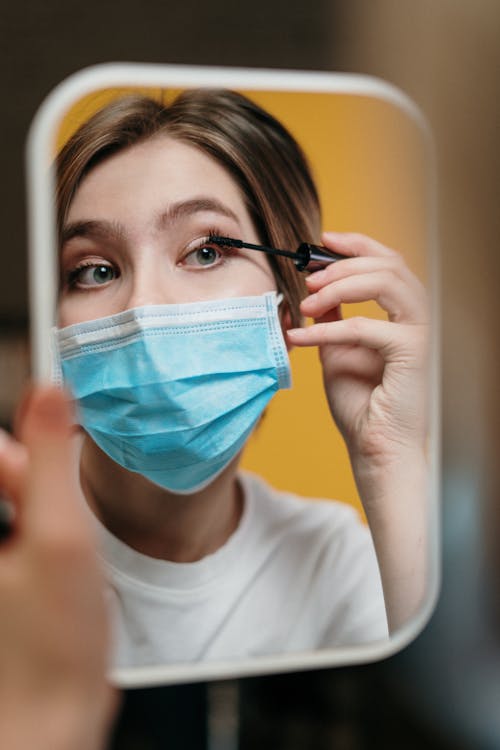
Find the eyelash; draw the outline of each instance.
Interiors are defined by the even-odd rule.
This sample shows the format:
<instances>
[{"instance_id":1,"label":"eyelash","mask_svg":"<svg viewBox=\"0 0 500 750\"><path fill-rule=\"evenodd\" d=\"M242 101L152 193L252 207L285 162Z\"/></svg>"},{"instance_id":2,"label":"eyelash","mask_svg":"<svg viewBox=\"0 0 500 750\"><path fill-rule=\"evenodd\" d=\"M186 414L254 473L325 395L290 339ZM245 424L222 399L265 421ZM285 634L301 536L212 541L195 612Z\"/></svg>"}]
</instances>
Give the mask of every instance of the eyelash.
<instances>
[{"instance_id":1,"label":"eyelash","mask_svg":"<svg viewBox=\"0 0 500 750\"><path fill-rule=\"evenodd\" d=\"M83 261L73 268L65 272L63 280L64 285L67 289L72 290L76 288L77 286L79 276L85 269L90 268L105 267L114 269L116 273L116 269L111 263L103 262ZM93 287L80 287L81 292Z\"/></svg>"}]
</instances>

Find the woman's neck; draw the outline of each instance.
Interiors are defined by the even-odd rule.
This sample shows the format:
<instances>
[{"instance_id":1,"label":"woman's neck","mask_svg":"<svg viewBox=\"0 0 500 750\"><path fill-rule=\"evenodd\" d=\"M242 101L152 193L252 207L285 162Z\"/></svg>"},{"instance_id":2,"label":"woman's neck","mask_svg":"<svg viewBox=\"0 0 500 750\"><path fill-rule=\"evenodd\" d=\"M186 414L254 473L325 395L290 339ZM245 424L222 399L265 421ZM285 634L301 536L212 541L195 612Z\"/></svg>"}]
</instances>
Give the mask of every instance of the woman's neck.
<instances>
[{"instance_id":1,"label":"woman's neck","mask_svg":"<svg viewBox=\"0 0 500 750\"><path fill-rule=\"evenodd\" d=\"M153 484L141 475L122 468L105 454L86 435L82 446L80 475L83 493L91 509L112 534L129 546L148 556L180 563L193 562L213 553L225 543L238 526L243 510L243 497L236 475L238 461L234 460L206 489L190 495L177 495Z\"/></svg>"}]
</instances>

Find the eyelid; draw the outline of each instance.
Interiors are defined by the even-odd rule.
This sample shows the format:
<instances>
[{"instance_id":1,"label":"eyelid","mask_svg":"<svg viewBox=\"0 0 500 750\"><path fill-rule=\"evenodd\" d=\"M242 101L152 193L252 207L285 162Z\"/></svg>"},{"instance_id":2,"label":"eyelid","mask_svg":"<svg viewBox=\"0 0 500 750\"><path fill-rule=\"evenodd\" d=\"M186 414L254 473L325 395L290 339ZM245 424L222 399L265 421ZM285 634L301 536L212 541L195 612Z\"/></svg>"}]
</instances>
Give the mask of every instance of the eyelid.
<instances>
[{"instance_id":1,"label":"eyelid","mask_svg":"<svg viewBox=\"0 0 500 750\"><path fill-rule=\"evenodd\" d=\"M210 242L210 238L214 232L210 231L211 232L201 235L203 236L198 237L191 241L186 245L186 251L191 252L200 248L204 246L212 246L216 247L215 244Z\"/></svg>"},{"instance_id":2,"label":"eyelid","mask_svg":"<svg viewBox=\"0 0 500 750\"><path fill-rule=\"evenodd\" d=\"M71 242L62 249L60 265L64 272L85 263L100 264L98 263L116 265L115 256L113 256L105 250L94 245L91 247L84 245L77 245L71 246Z\"/></svg>"}]
</instances>

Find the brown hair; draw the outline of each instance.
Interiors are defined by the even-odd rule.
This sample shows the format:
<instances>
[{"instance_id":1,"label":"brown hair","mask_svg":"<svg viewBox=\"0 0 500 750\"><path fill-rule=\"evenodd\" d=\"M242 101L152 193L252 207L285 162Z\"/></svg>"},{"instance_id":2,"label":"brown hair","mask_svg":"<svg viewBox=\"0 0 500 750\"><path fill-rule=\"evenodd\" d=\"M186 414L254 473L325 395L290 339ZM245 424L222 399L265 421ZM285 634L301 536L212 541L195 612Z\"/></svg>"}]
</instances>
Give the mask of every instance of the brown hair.
<instances>
[{"instance_id":1,"label":"brown hair","mask_svg":"<svg viewBox=\"0 0 500 750\"><path fill-rule=\"evenodd\" d=\"M318 194L304 153L290 133L271 115L243 95L224 89L195 89L186 91L167 105L146 96L126 96L107 105L83 124L64 146L56 159L58 222L61 231L76 190L84 178L98 163L126 148L159 135L165 135L195 146L223 166L239 186L261 242L273 246L294 249L303 241L318 242L321 220ZM304 281L289 259L278 257L269 257L279 292L283 293L290 310L293 325L300 325L299 303L304 294Z\"/></svg>"}]
</instances>

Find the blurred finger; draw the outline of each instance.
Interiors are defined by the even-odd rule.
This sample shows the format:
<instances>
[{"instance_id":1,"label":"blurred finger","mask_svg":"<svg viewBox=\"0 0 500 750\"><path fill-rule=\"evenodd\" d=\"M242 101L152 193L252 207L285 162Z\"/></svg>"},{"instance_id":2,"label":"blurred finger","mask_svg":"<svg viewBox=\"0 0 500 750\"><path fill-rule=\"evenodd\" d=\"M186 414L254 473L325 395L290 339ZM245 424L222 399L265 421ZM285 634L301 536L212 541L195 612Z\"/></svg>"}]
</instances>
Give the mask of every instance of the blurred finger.
<instances>
[{"instance_id":1,"label":"blurred finger","mask_svg":"<svg viewBox=\"0 0 500 750\"><path fill-rule=\"evenodd\" d=\"M21 439L22 427L34 387L32 383L29 383L23 390L22 394L14 414L13 423L13 434L17 439Z\"/></svg>"},{"instance_id":2,"label":"blurred finger","mask_svg":"<svg viewBox=\"0 0 500 750\"><path fill-rule=\"evenodd\" d=\"M73 413L70 400L66 394L57 387L48 386L39 388L33 391L22 423L22 436L28 452L29 459L26 478L26 494L25 523L30 522L40 533L44 528L51 529L57 527L71 533L77 532L82 522L84 530L87 524L82 507L74 500L81 497L78 481L77 458L74 443L71 439L72 431Z\"/></svg>"},{"instance_id":3,"label":"blurred finger","mask_svg":"<svg viewBox=\"0 0 500 750\"><path fill-rule=\"evenodd\" d=\"M6 495L11 502L18 503L22 488L27 461L27 455L26 448L3 430L0 430L0 495Z\"/></svg>"},{"instance_id":4,"label":"blurred finger","mask_svg":"<svg viewBox=\"0 0 500 750\"><path fill-rule=\"evenodd\" d=\"M0 495L0 544L4 542L8 538L9 538L13 530L15 518L15 512L13 504L6 498Z\"/></svg>"}]
</instances>

